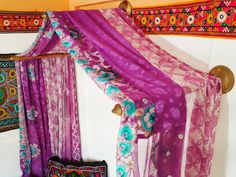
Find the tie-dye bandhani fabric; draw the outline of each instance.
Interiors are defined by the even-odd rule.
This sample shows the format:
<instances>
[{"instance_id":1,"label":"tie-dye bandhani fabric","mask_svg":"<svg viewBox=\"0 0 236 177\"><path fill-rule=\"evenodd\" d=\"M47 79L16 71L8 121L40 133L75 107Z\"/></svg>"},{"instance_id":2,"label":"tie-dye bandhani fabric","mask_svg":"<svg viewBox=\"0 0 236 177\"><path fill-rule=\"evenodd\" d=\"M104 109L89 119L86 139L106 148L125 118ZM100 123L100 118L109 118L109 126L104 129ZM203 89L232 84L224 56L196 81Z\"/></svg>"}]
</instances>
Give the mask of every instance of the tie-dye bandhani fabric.
<instances>
[{"instance_id":1,"label":"tie-dye bandhani fabric","mask_svg":"<svg viewBox=\"0 0 236 177\"><path fill-rule=\"evenodd\" d=\"M122 34L122 30L128 29L124 26L119 25L120 22L126 24L124 14L118 9L113 10L91 11L47 12L49 18L45 20L37 38L31 48L22 55L33 56L49 53L58 52L66 52L70 54L98 86L112 99L121 104L123 112L120 127L117 146L117 176L133 176L137 177L141 176L138 163L138 140L141 138L147 138L151 139L152 148L148 154L148 163L146 164L145 175L151 177L180 177L183 173L183 163L186 157L187 147L185 132L186 128L186 117L190 117L192 108L185 103L192 103L192 105L197 92L191 89L194 85L189 88L181 85L178 80L173 77L150 61L152 55L158 55L162 61L168 63L169 58L164 56L167 52L154 53L160 49L130 27L131 36L142 37L144 41L150 42L156 49L150 52L150 58L141 52L148 50L143 43L144 49L139 49L133 44L133 39L129 40L126 35ZM184 70L193 69L186 65L183 65ZM216 86L214 81L212 89ZM220 91L220 85L216 88ZM217 80L213 77L213 81Z\"/></svg>"},{"instance_id":2,"label":"tie-dye bandhani fabric","mask_svg":"<svg viewBox=\"0 0 236 177\"><path fill-rule=\"evenodd\" d=\"M220 79L191 67L182 62L162 49L148 38L145 35L123 11L117 10L102 10L104 16L117 31L127 40L131 43L133 47L137 50L154 66L162 71L185 89L185 93L196 93L193 109L189 118L190 125L186 128L188 136L186 139L188 147L186 153L183 158L185 158L182 165L183 166L182 171L183 176L188 177L209 176L210 174L211 163L213 156L215 137L215 131L219 114L221 91L221 84Z\"/></svg>"},{"instance_id":3,"label":"tie-dye bandhani fabric","mask_svg":"<svg viewBox=\"0 0 236 177\"><path fill-rule=\"evenodd\" d=\"M46 93L47 104L47 108L49 120L49 127L52 155L56 155L65 160L74 160L79 161L81 158L80 145L80 141L78 113L77 101L76 90L75 75L74 62L70 57L66 56L64 57L53 57L43 60L42 59L42 63L44 78Z\"/></svg>"}]
</instances>

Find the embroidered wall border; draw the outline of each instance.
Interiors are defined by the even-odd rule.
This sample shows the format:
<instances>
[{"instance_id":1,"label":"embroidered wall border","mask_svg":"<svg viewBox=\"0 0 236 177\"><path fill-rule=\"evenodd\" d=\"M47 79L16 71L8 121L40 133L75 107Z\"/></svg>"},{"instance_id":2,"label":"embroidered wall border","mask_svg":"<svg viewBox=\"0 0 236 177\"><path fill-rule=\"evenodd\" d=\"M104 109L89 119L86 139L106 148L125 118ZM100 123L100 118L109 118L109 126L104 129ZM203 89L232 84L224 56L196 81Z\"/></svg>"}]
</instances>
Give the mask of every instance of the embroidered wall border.
<instances>
[{"instance_id":1,"label":"embroidered wall border","mask_svg":"<svg viewBox=\"0 0 236 177\"><path fill-rule=\"evenodd\" d=\"M208 36L231 37L236 37L236 0L210 0L212 1L194 3L181 5L167 6L145 9L132 9L132 17L137 25L146 33L151 34L169 34L192 35Z\"/></svg>"},{"instance_id":2,"label":"embroidered wall border","mask_svg":"<svg viewBox=\"0 0 236 177\"><path fill-rule=\"evenodd\" d=\"M42 14L44 13L42 12L16 12L0 11L0 33L11 33L22 32L26 33L27 32L38 32L43 20Z\"/></svg>"}]
</instances>

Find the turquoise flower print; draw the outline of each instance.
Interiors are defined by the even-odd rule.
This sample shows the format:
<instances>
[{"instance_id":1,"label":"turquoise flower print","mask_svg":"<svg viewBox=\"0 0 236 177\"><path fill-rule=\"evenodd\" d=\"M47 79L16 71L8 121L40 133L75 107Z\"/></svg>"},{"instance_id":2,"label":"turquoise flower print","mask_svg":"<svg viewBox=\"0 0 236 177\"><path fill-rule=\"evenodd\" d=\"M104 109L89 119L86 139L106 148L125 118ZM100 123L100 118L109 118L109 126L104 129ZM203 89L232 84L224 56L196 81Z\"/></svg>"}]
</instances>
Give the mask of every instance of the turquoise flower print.
<instances>
[{"instance_id":1,"label":"turquoise flower print","mask_svg":"<svg viewBox=\"0 0 236 177\"><path fill-rule=\"evenodd\" d=\"M148 131L152 131L154 127L153 123L154 125L155 111L155 104L145 109L144 113L141 119L142 126L144 130Z\"/></svg>"},{"instance_id":2,"label":"turquoise flower print","mask_svg":"<svg viewBox=\"0 0 236 177\"><path fill-rule=\"evenodd\" d=\"M115 92L120 92L120 89L115 86L111 85L110 84L107 88L106 93L108 95L110 95Z\"/></svg>"},{"instance_id":3,"label":"turquoise flower print","mask_svg":"<svg viewBox=\"0 0 236 177\"><path fill-rule=\"evenodd\" d=\"M55 30L57 35L61 38L63 38L65 35L62 29L57 29Z\"/></svg>"},{"instance_id":4,"label":"turquoise flower print","mask_svg":"<svg viewBox=\"0 0 236 177\"><path fill-rule=\"evenodd\" d=\"M73 44L69 41L64 41L63 44L66 48L68 48Z\"/></svg>"},{"instance_id":5,"label":"turquoise flower print","mask_svg":"<svg viewBox=\"0 0 236 177\"><path fill-rule=\"evenodd\" d=\"M135 113L136 109L136 107L134 103L134 102L128 100L124 100L122 103L125 108L125 110L127 114L127 115L131 116Z\"/></svg>"},{"instance_id":6,"label":"turquoise flower print","mask_svg":"<svg viewBox=\"0 0 236 177\"><path fill-rule=\"evenodd\" d=\"M46 12L49 17L52 16L52 11L48 11Z\"/></svg>"},{"instance_id":7,"label":"turquoise flower print","mask_svg":"<svg viewBox=\"0 0 236 177\"><path fill-rule=\"evenodd\" d=\"M77 59L77 63L82 64L88 64L88 61L81 59Z\"/></svg>"},{"instance_id":8,"label":"turquoise flower print","mask_svg":"<svg viewBox=\"0 0 236 177\"><path fill-rule=\"evenodd\" d=\"M130 143L122 142L120 143L119 144L120 153L124 156L125 156L130 153L131 149L131 147Z\"/></svg>"},{"instance_id":9,"label":"turquoise flower print","mask_svg":"<svg viewBox=\"0 0 236 177\"><path fill-rule=\"evenodd\" d=\"M30 173L30 168L31 160L25 160L23 166L24 164L25 169L25 173L28 174Z\"/></svg>"},{"instance_id":10,"label":"turquoise flower print","mask_svg":"<svg viewBox=\"0 0 236 177\"><path fill-rule=\"evenodd\" d=\"M88 66L86 66L85 69L86 74L90 74L88 73L93 72L96 71L92 68Z\"/></svg>"},{"instance_id":11,"label":"turquoise flower print","mask_svg":"<svg viewBox=\"0 0 236 177\"><path fill-rule=\"evenodd\" d=\"M38 115L38 114L37 110L36 112L33 106L30 110L27 110L27 118L30 120L35 120L35 119Z\"/></svg>"},{"instance_id":12,"label":"turquoise flower print","mask_svg":"<svg viewBox=\"0 0 236 177\"><path fill-rule=\"evenodd\" d=\"M26 145L22 144L20 144L20 148L21 150L25 150L26 149Z\"/></svg>"},{"instance_id":13,"label":"turquoise flower print","mask_svg":"<svg viewBox=\"0 0 236 177\"><path fill-rule=\"evenodd\" d=\"M58 25L59 27L59 22L55 21L53 21L52 24L52 25L55 29Z\"/></svg>"},{"instance_id":14,"label":"turquoise flower print","mask_svg":"<svg viewBox=\"0 0 236 177\"><path fill-rule=\"evenodd\" d=\"M126 125L124 126L120 129L119 135L120 133L120 136L125 138L125 140L130 141L134 138L134 136L130 127L131 126Z\"/></svg>"},{"instance_id":15,"label":"turquoise flower print","mask_svg":"<svg viewBox=\"0 0 236 177\"><path fill-rule=\"evenodd\" d=\"M38 156L40 154L40 150L36 144L30 144L30 151L33 158Z\"/></svg>"},{"instance_id":16,"label":"turquoise flower print","mask_svg":"<svg viewBox=\"0 0 236 177\"><path fill-rule=\"evenodd\" d=\"M23 140L24 138L24 137L21 133L19 136L20 140Z\"/></svg>"},{"instance_id":17,"label":"turquoise flower print","mask_svg":"<svg viewBox=\"0 0 236 177\"><path fill-rule=\"evenodd\" d=\"M62 32L58 30L56 30L56 34L60 37L62 36Z\"/></svg>"},{"instance_id":18,"label":"turquoise flower print","mask_svg":"<svg viewBox=\"0 0 236 177\"><path fill-rule=\"evenodd\" d=\"M70 36L75 40L77 40L81 38L81 37L80 33L76 30L72 29L70 29Z\"/></svg>"},{"instance_id":19,"label":"turquoise flower print","mask_svg":"<svg viewBox=\"0 0 236 177\"><path fill-rule=\"evenodd\" d=\"M20 158L25 158L27 155L25 152L20 152Z\"/></svg>"},{"instance_id":20,"label":"turquoise flower print","mask_svg":"<svg viewBox=\"0 0 236 177\"><path fill-rule=\"evenodd\" d=\"M127 172L124 166L122 165L118 165L120 166L117 166L116 170L117 176L122 177L127 177Z\"/></svg>"},{"instance_id":21,"label":"turquoise flower print","mask_svg":"<svg viewBox=\"0 0 236 177\"><path fill-rule=\"evenodd\" d=\"M30 64L28 70L28 74L29 78L31 81L35 81L36 79L34 68L34 66Z\"/></svg>"},{"instance_id":22,"label":"turquoise flower print","mask_svg":"<svg viewBox=\"0 0 236 177\"><path fill-rule=\"evenodd\" d=\"M45 29L45 27L40 27L39 30L41 32L43 32ZM34 45L37 43L33 42L33 46Z\"/></svg>"},{"instance_id":23,"label":"turquoise flower print","mask_svg":"<svg viewBox=\"0 0 236 177\"><path fill-rule=\"evenodd\" d=\"M19 129L20 132L23 132L24 130L23 126L22 128L21 126Z\"/></svg>"},{"instance_id":24,"label":"turquoise flower print","mask_svg":"<svg viewBox=\"0 0 236 177\"><path fill-rule=\"evenodd\" d=\"M69 53L72 55L74 55L78 54L77 51L73 50L74 49L69 49Z\"/></svg>"},{"instance_id":25,"label":"turquoise flower print","mask_svg":"<svg viewBox=\"0 0 236 177\"><path fill-rule=\"evenodd\" d=\"M101 69L98 71L99 75L97 78L97 81L101 82L105 82L113 80L117 78L117 75L114 71L105 69L104 67L103 69Z\"/></svg>"},{"instance_id":26,"label":"turquoise flower print","mask_svg":"<svg viewBox=\"0 0 236 177\"><path fill-rule=\"evenodd\" d=\"M20 140L23 140L24 139L24 135L23 134L24 128L20 127L19 130L19 136Z\"/></svg>"},{"instance_id":27,"label":"turquoise flower print","mask_svg":"<svg viewBox=\"0 0 236 177\"><path fill-rule=\"evenodd\" d=\"M47 34L47 38L50 39L51 39L54 33L54 31L49 31Z\"/></svg>"}]
</instances>

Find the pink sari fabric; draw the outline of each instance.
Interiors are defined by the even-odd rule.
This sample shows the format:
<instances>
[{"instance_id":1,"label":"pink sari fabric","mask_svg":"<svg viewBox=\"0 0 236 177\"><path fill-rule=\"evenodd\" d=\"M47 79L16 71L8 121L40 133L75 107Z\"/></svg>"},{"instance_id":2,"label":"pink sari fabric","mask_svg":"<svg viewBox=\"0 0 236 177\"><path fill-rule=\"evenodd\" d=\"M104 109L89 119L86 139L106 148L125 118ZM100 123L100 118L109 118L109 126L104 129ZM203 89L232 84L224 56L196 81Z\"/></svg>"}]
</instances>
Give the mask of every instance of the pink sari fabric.
<instances>
[{"instance_id":1,"label":"pink sari fabric","mask_svg":"<svg viewBox=\"0 0 236 177\"><path fill-rule=\"evenodd\" d=\"M77 101L75 79L74 61L69 57L53 57L43 60L42 61L43 70L45 85L47 102L47 106L49 121L49 129L51 142L52 156L58 155L61 159L70 160L74 160L78 161L81 159L80 148L80 140L78 116Z\"/></svg>"},{"instance_id":2,"label":"pink sari fabric","mask_svg":"<svg viewBox=\"0 0 236 177\"><path fill-rule=\"evenodd\" d=\"M141 123L140 132L150 132L159 137L159 142L156 141L153 150L153 155L151 158L157 169L155 172L150 172L149 176L180 176L180 171L183 148L183 141L178 135L184 136L185 131L186 109L185 99L182 88L172 81L161 72L150 64L140 53L131 46L127 40L117 33L105 19L99 11L79 11L75 12L56 12L49 14L52 22L56 27L56 32L61 39L64 46L68 48L68 52L84 67L88 67L94 71L88 72L94 81L109 83L108 81L113 81L111 86L120 89L113 94L117 94L116 92L125 92L129 99L115 100L120 102L125 112L119 133L117 171L117 176L140 176L137 161L137 140L140 138L138 130L138 120L135 114L137 108L143 110L141 114ZM131 88L123 87L123 90L119 85L119 81L132 84L137 89L143 94L133 96ZM77 42L69 33L68 29L78 29L81 34L81 38ZM108 75L113 77L108 79L100 78ZM111 91L107 90L104 92L108 93ZM115 77L117 75L120 81ZM173 154L170 157L169 153ZM105 76L102 74L104 72Z\"/></svg>"},{"instance_id":3,"label":"pink sari fabric","mask_svg":"<svg viewBox=\"0 0 236 177\"><path fill-rule=\"evenodd\" d=\"M145 175L151 177L168 177L193 176L204 177L209 175L214 139L214 131L218 117L218 113L220 98L220 84L219 80L207 74L193 69L162 50L143 35L130 19L121 10L116 9L112 10L92 11L66 12L48 12L50 19L45 20L37 39L32 47L24 54L31 56L48 53L58 52L68 52L79 64L97 85L111 98L121 104L124 113L122 117L118 139L117 148L117 175L122 177L131 176L139 177L138 152L138 147L137 143L140 138L148 138L151 134L152 144L151 152ZM185 139L186 106L183 91L187 94L195 93L196 97L192 114L190 129L187 129L189 135ZM183 153L184 140L189 140L188 145L188 149L184 155ZM64 151L57 148L57 141L52 151ZM185 173L181 169L185 160L184 169ZM23 159L21 164L24 164Z\"/></svg>"},{"instance_id":4,"label":"pink sari fabric","mask_svg":"<svg viewBox=\"0 0 236 177\"><path fill-rule=\"evenodd\" d=\"M19 115L20 123L20 161L23 177L36 176L40 177L45 175L48 160L51 156L56 155L63 159L75 161L81 160L80 138L79 129L77 102L75 80L74 61L69 57L51 57L47 59L38 59L23 61L17 61L16 65L19 93L19 107L21 111Z\"/></svg>"},{"instance_id":5,"label":"pink sari fabric","mask_svg":"<svg viewBox=\"0 0 236 177\"><path fill-rule=\"evenodd\" d=\"M154 66L164 72L184 88L186 94L187 93L195 92L196 96L192 113L190 127L188 130L188 138L185 140L188 141L188 146L186 158L185 171L181 174L186 177L206 177L210 175L210 171L214 148L215 136L215 131L219 114L219 110L221 94L221 83L219 79L208 74L195 69L187 65L165 51L155 44L148 38L144 34L124 12L118 9L116 10L101 10L104 16L117 31L127 40Z\"/></svg>"},{"instance_id":6,"label":"pink sari fabric","mask_svg":"<svg viewBox=\"0 0 236 177\"><path fill-rule=\"evenodd\" d=\"M129 42L119 35L105 19L99 11L80 11L76 12L48 12L50 19L45 21L38 38L26 55L36 55L54 52L65 52L65 50L75 59L85 71L104 92L111 98L121 104L124 114L122 117L118 140L117 157L117 176L140 176L137 161L137 142L140 137L148 137L148 133L152 133L161 138L156 144L156 148L153 148L154 154L158 154L159 158L153 162L159 170L154 172L149 176L172 176L179 177L183 148L183 140L177 136L181 134L184 138L185 131L186 109L185 96L181 87L153 66L130 45ZM170 150L173 155L171 156L167 155ZM64 48L59 47L62 43Z\"/></svg>"}]
</instances>

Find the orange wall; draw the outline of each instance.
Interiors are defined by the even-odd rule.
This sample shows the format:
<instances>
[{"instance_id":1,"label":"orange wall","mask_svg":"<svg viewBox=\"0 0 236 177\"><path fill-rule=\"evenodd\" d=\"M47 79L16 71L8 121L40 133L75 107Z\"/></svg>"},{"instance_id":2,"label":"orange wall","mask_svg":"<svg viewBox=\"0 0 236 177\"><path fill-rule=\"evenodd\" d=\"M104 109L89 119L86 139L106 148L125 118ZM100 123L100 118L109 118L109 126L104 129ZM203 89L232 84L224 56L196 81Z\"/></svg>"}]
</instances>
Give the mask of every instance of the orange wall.
<instances>
[{"instance_id":1,"label":"orange wall","mask_svg":"<svg viewBox=\"0 0 236 177\"><path fill-rule=\"evenodd\" d=\"M132 5L133 8L144 7L161 6L166 5L179 4L184 3L201 2L210 1L208 0L129 0L129 1ZM78 6L93 3L99 2L103 2L107 0L70 0L70 9L74 10L76 6ZM109 8L118 7L118 4L123 1L122 0L119 2L115 2L103 4L87 6L88 7L83 7L83 9L105 8Z\"/></svg>"},{"instance_id":2,"label":"orange wall","mask_svg":"<svg viewBox=\"0 0 236 177\"><path fill-rule=\"evenodd\" d=\"M55 10L69 10L69 0L0 0L0 10L11 11L38 11Z\"/></svg>"},{"instance_id":3,"label":"orange wall","mask_svg":"<svg viewBox=\"0 0 236 177\"><path fill-rule=\"evenodd\" d=\"M69 10L69 9L73 10L77 6L89 4L91 3L102 2L107 1L105 0L0 0L0 10L13 11L35 11L56 10ZM184 3L203 1L208 1L206 0L147 0L129 0L134 8L143 7L159 6ZM106 8L111 8L118 7L118 6L121 1L119 2L115 1L117 2L108 3L97 5L90 5L92 6L83 7L83 9L87 9Z\"/></svg>"}]
</instances>

